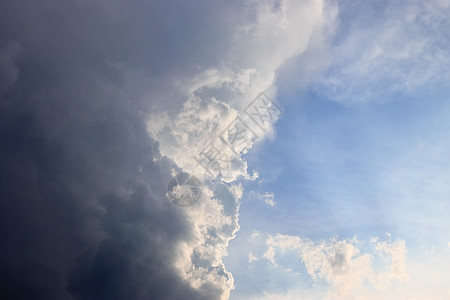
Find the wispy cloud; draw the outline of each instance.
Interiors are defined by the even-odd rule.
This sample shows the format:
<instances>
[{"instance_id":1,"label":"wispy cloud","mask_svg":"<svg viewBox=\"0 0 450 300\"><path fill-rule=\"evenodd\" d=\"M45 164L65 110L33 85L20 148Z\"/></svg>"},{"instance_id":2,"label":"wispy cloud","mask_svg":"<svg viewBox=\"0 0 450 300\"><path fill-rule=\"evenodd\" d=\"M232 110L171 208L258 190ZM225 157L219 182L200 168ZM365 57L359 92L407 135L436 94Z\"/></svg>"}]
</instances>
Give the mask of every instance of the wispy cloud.
<instances>
[{"instance_id":1,"label":"wispy cloud","mask_svg":"<svg viewBox=\"0 0 450 300\"><path fill-rule=\"evenodd\" d=\"M393 99L401 95L408 95L421 89L425 89L436 84L448 81L448 70L450 66L450 60L447 54L450 43L450 36L444 28L448 28L450 24L447 17L450 12L449 2L441 1L377 2L355 1L342 1L338 19L340 26L330 51L333 53L331 65L317 85L316 92L329 99L347 104L370 101L385 102ZM367 14L372 17L366 19Z\"/></svg>"}]
</instances>

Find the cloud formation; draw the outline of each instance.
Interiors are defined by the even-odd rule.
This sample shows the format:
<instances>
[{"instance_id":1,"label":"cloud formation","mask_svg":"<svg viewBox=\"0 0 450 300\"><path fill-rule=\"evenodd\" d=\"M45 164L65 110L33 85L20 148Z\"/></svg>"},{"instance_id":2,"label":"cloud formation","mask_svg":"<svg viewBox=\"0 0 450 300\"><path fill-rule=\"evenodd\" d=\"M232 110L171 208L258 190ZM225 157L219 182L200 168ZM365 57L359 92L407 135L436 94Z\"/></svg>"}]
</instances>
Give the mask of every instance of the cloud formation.
<instances>
[{"instance_id":1,"label":"cloud formation","mask_svg":"<svg viewBox=\"0 0 450 300\"><path fill-rule=\"evenodd\" d=\"M227 168L223 168L221 179L229 183L240 178L249 178L246 162L239 156L253 146L254 142L272 134L271 126L279 115L269 122L262 128L250 120L244 109L262 92L267 92L270 98L275 95L276 87L274 83L276 71L289 59L305 51L314 35L323 35L332 15L332 9L322 1L295 2L291 1L249 1L241 6L240 16L229 28L234 34L220 38L227 44L220 51L220 59L206 69L197 64L198 72L194 73L191 79L178 84L180 96L186 100L180 109L168 114L166 110L151 115L149 122L149 132L160 142L162 154L174 160L178 166L200 178L209 171L199 165L196 159L212 143L222 148L221 153L230 161ZM222 146L219 136L239 116L249 128L245 133L248 144L239 151Z\"/></svg>"},{"instance_id":2,"label":"cloud formation","mask_svg":"<svg viewBox=\"0 0 450 300\"><path fill-rule=\"evenodd\" d=\"M326 7L321 0L313 0L300 3L287 1L256 1L223 3L206 1L162 3L158 1L87 1L67 2L44 0L38 3L23 0L1 2L0 8L0 137L2 146L0 150L0 228L2 239L0 250L0 298L10 299L227 299L233 287L233 278L222 262L229 242L238 230L238 210L243 186L231 182L242 176L248 178L245 161L238 157L224 182L208 181L204 182L202 197L197 204L184 210L172 204L166 197L167 185L173 175L180 171L204 172L190 168L191 156L204 148L202 143L219 133L263 90L273 96L275 72L286 60L305 50L311 36L320 32L326 18Z\"/></svg>"},{"instance_id":3,"label":"cloud formation","mask_svg":"<svg viewBox=\"0 0 450 300\"><path fill-rule=\"evenodd\" d=\"M302 263L311 279L319 284L326 283L331 287L327 292L318 297L326 297L332 299L355 299L375 297L383 297L393 283L406 282L410 277L406 270L407 250L404 240L391 240L390 234L386 240L375 238L367 242L360 241L356 238L339 240L335 239L316 241L296 236L279 234L267 237L266 244L267 248L261 256L256 256L251 253L248 261L252 262L263 259L268 260L273 266L288 271L295 267L293 263Z\"/></svg>"},{"instance_id":4,"label":"cloud formation","mask_svg":"<svg viewBox=\"0 0 450 300\"><path fill-rule=\"evenodd\" d=\"M440 83L448 81L448 71L450 61L446 53L449 46L450 38L447 31L442 29L449 26L447 17L450 7L447 1L411 1L407 4L395 2L340 1L340 13L337 20L339 27L335 40L331 48L333 55L330 67L316 85L316 92L328 99L340 102L346 105L369 101L384 102L394 99L400 95L410 95L415 92L425 89L429 89Z\"/></svg>"},{"instance_id":5,"label":"cloud formation","mask_svg":"<svg viewBox=\"0 0 450 300\"><path fill-rule=\"evenodd\" d=\"M19 70L16 64L16 61L22 49L19 43L12 41L0 48L0 98L7 91L8 87L14 83L17 79L19 74Z\"/></svg>"},{"instance_id":6,"label":"cloud formation","mask_svg":"<svg viewBox=\"0 0 450 300\"><path fill-rule=\"evenodd\" d=\"M151 114L148 121L148 131L160 144L161 154L173 160L180 169L194 175L203 181L207 190L213 191L218 181L227 183L231 191L236 190L236 185L231 184L240 179L255 179L255 173L247 171L247 163L242 156L252 147L255 142L273 134L272 126L280 112L261 126L251 119L251 114L246 113L246 109L263 90L273 97L275 89L274 82L276 70L288 59L305 50L313 34L321 34L328 13L322 1L307 1L303 3L296 3L288 1L276 2L256 2L250 1L241 6L241 16L228 28L234 33L230 36L225 35L220 38L227 44L220 51L220 59L207 67L201 64L196 65L197 70L189 81L177 82L179 97L185 100L178 110L161 110ZM218 207L205 214L190 214L189 218L197 230L199 244L187 246L182 251L186 254L192 253L191 258L185 256L180 264L184 266L179 272L197 288L208 285L217 289L224 289L222 296L226 298L233 287L233 277L224 268L222 259L226 254L226 247L239 228L238 223L238 196L233 199L223 195L218 195L205 201L222 201L223 211ZM217 168L202 161L202 156L211 152L218 162ZM235 132L239 132L239 147L224 144ZM268 205L274 205L274 201L269 201ZM229 199L225 205L222 199Z\"/></svg>"}]
</instances>

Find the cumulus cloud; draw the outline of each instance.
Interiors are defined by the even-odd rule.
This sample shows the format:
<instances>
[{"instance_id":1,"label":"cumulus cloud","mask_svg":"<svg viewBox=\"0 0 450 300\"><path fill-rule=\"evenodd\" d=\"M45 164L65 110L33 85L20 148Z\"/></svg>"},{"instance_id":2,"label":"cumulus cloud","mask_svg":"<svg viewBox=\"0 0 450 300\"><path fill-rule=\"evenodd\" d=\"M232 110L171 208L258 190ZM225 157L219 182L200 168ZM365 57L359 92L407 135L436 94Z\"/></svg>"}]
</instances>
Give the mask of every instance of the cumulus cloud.
<instances>
[{"instance_id":1,"label":"cumulus cloud","mask_svg":"<svg viewBox=\"0 0 450 300\"><path fill-rule=\"evenodd\" d=\"M92 43L90 34L103 25L96 22L101 19L108 27L118 23L98 7L86 7L80 2L70 4L52 1L38 3L2 2L0 10L1 36L17 41L22 47L22 59L14 63L20 71L13 88L5 90L0 109L0 156L1 230L0 297L4 299L144 299L150 298L171 299L207 299L219 297L217 293L197 290L180 277L173 263L177 256L177 246L183 241L189 242L194 235L184 214L164 198L173 162L160 157L157 141L148 137L145 120L141 117L147 103L139 101L127 88L124 77L109 61L115 39L99 35L96 43Z\"/></svg>"},{"instance_id":2,"label":"cumulus cloud","mask_svg":"<svg viewBox=\"0 0 450 300\"><path fill-rule=\"evenodd\" d=\"M254 101L261 92L265 92L273 98L276 89L274 85L275 73L288 59L305 51L312 36L320 33L328 21L329 9L322 1L295 2L291 1L270 1L264 2L248 1L241 8L241 15L232 26L233 35L222 38L226 45L221 51L221 58L216 64L204 69L199 65L199 72L193 74L192 78L180 84L180 97L185 99L184 105L179 111L169 115L164 111L151 116L149 122L149 132L160 142L162 154L173 159L179 167L200 177L207 172L198 162L198 156L211 144L221 149L220 155L228 160L227 167L221 169L221 179L229 183L240 178L248 178L247 165L240 155L252 147L255 141L273 134L271 126L279 116L281 111L277 112L271 122L265 122L262 128L251 119L245 109ZM246 144L238 150L224 147L220 140L221 134L232 126L238 116L244 125ZM216 173L210 175L216 178Z\"/></svg>"},{"instance_id":3,"label":"cumulus cloud","mask_svg":"<svg viewBox=\"0 0 450 300\"><path fill-rule=\"evenodd\" d=\"M253 179L257 176L247 170L247 163L242 155L251 149L256 142L273 134L272 125L281 114L281 109L272 101L275 94L274 80L277 69L290 58L304 51L312 35L320 33L328 13L322 1L306 1L302 3L288 1L274 2L270 1L264 2L249 1L240 6L240 15L231 26L232 35L220 37L225 46L220 51L220 59L206 67L204 64L196 64L197 72L193 73L191 79L176 83L177 92L183 101L178 110L158 110L150 115L147 123L149 134L159 141L161 154L170 159L181 169L194 175L203 181L206 189L214 190L214 185L227 183L231 191L235 190L233 183L240 179ZM222 259L226 254L226 247L238 229L238 202L239 197L231 198L222 210L218 207L208 214L187 214L197 232L197 245L186 246L183 251L185 255L178 264L183 266L180 270L183 277L188 279L194 287L200 288L208 286L224 290L222 295L225 299L233 287L233 277L224 268ZM261 123L254 119L255 115L251 110L256 107L260 109L263 105L267 110ZM268 205L276 205L272 198L268 195L263 197ZM210 201L221 201L225 196L209 197ZM226 207L234 207L231 211ZM209 165L210 160L215 162Z\"/></svg>"},{"instance_id":4,"label":"cumulus cloud","mask_svg":"<svg viewBox=\"0 0 450 300\"><path fill-rule=\"evenodd\" d=\"M36 3L26 0L0 3L0 92L2 96L0 110L0 135L2 147L0 151L1 234L3 238L0 248L1 297L9 299L227 299L233 287L233 278L222 263L229 242L239 229L238 218L239 200L243 193L242 186L234 182L238 178L249 178L246 163L239 155L251 148L255 137L238 151L223 147L235 159L221 181L205 180L202 189L202 197L194 206L183 209L175 206L166 198L167 186L174 172L189 171L201 177L206 171L193 163L195 157L237 117L245 115L244 108L264 90L273 98L275 71L289 58L305 50L312 35L319 33L326 16L325 4L319 0L299 2L283 1L224 3L206 1L162 3L158 1L88 1L66 2L47 0ZM258 129L260 138L270 133L270 127Z\"/></svg>"},{"instance_id":5,"label":"cumulus cloud","mask_svg":"<svg viewBox=\"0 0 450 300\"><path fill-rule=\"evenodd\" d=\"M331 291L319 297L328 297L332 299L354 299L376 297L383 297L393 283L405 282L410 278L406 270L407 250L404 240L392 240L389 236L385 241L375 238L367 242L360 241L356 238L340 240L335 239L316 241L296 236L278 234L267 238L265 252L260 256L251 255L251 261L263 259L267 260L274 266L290 271L294 264L302 264L313 281L319 283L323 281L331 286Z\"/></svg>"}]
</instances>

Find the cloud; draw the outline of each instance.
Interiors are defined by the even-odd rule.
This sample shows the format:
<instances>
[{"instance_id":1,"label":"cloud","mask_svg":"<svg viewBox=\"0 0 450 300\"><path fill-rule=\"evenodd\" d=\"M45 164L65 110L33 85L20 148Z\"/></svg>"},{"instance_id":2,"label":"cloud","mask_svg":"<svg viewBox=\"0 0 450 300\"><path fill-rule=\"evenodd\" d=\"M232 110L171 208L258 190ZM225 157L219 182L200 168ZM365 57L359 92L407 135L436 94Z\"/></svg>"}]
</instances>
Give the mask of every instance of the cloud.
<instances>
[{"instance_id":1,"label":"cloud","mask_svg":"<svg viewBox=\"0 0 450 300\"><path fill-rule=\"evenodd\" d=\"M213 191L218 182L226 183L233 190L232 183L240 179L253 180L256 174L250 175L243 155L252 148L255 142L273 135L272 125L280 115L279 108L271 110L277 114L262 126L253 120L247 110L259 97L263 91L273 98L276 89L274 85L275 73L279 67L289 59L305 50L312 35L320 34L327 13L322 1L307 1L303 3L295 3L290 1L272 2L248 1L240 9L240 17L229 26L233 34L220 36L225 46L219 49L220 59L207 65L198 62L195 66L196 70L189 79L179 82L175 86L177 97L184 100L178 109L169 110L158 108L148 118L148 132L159 142L161 154L173 161L182 170L190 173L201 179L209 190ZM233 276L225 270L221 259L226 255L226 247L238 229L238 207L237 198L231 198L222 210L218 207L207 213L187 215L197 231L197 245L186 245L183 251L184 255L177 264L182 266L178 271L196 288L208 288L223 289L222 297L226 298L233 287ZM270 205L276 205L270 195L265 195L265 201ZM223 196L210 197L211 201L221 201ZM234 136L238 141L237 145L229 143ZM228 207L232 207L230 215L224 214ZM210 159L210 155L217 164L209 164ZM264 98L268 104L271 99Z\"/></svg>"},{"instance_id":2,"label":"cloud","mask_svg":"<svg viewBox=\"0 0 450 300\"><path fill-rule=\"evenodd\" d=\"M128 1L65 2L45 0L38 4L27 1L5 2L0 3L0 34L3 40L0 46L0 92L2 96L0 110L0 189L1 197L0 298L24 299L226 299L235 283L222 261L229 242L239 229L238 212L242 188L235 180L242 177L248 178L246 162L238 156L222 181L205 181L201 201L185 210L175 206L166 198L167 186L174 172L190 170L201 175L207 171L191 165L192 157L203 151L204 143L227 127L262 90L273 97L275 72L287 59L304 51L311 36L319 32L326 17L323 1L302 2L278 1L232 3L204 2L189 3L181 1L171 3ZM270 134L269 128L262 128L264 136Z\"/></svg>"},{"instance_id":3,"label":"cloud","mask_svg":"<svg viewBox=\"0 0 450 300\"><path fill-rule=\"evenodd\" d=\"M260 258L252 255L252 261L266 259L274 266L288 271L301 261L312 280L318 284L325 283L329 284L331 288L323 297L344 299L380 297L389 290L392 284L406 282L410 277L406 270L407 250L404 240L381 240L375 238L368 242L360 242L357 238L340 240L334 239L327 241L313 241L307 238L301 238L297 236L278 234L274 236L269 236L266 241L267 248Z\"/></svg>"},{"instance_id":4,"label":"cloud","mask_svg":"<svg viewBox=\"0 0 450 300\"><path fill-rule=\"evenodd\" d=\"M326 98L346 104L351 104L370 101L385 102L393 99L399 95L410 95L415 92L430 88L436 84L448 81L448 69L450 62L446 53L450 42L450 38L444 29L448 24L447 17L450 7L446 1L412 1L405 5L398 3L377 2L369 3L362 1L341 1L336 33L334 45L330 49L333 53L333 58L328 69L316 85L315 91Z\"/></svg>"},{"instance_id":5,"label":"cloud","mask_svg":"<svg viewBox=\"0 0 450 300\"><path fill-rule=\"evenodd\" d=\"M215 298L228 299L230 291L234 288L234 280L232 274L226 270L222 258L227 255L227 249L229 241L234 238L236 233L239 229L238 218L239 205L237 201L239 194L239 187L234 186L230 187L225 184L212 184L203 187L204 199L199 204L186 208L186 215L193 230L193 235L190 242L183 241L178 249L178 256L175 262L176 267L179 273L194 288L204 291L211 291Z\"/></svg>"},{"instance_id":6,"label":"cloud","mask_svg":"<svg viewBox=\"0 0 450 300\"><path fill-rule=\"evenodd\" d=\"M17 42L12 41L6 45L0 48L0 96L2 96L7 90L17 79L19 74L19 70L16 64L16 61L22 49L21 45Z\"/></svg>"},{"instance_id":7,"label":"cloud","mask_svg":"<svg viewBox=\"0 0 450 300\"><path fill-rule=\"evenodd\" d=\"M275 207L276 203L274 200L275 197L273 193L268 193L266 192L263 196L266 204L273 207L274 205Z\"/></svg>"},{"instance_id":8,"label":"cloud","mask_svg":"<svg viewBox=\"0 0 450 300\"><path fill-rule=\"evenodd\" d=\"M254 191L250 191L248 195L251 198L255 198L262 201L269 206L273 207L276 205L274 193L264 192L266 193L258 193Z\"/></svg>"},{"instance_id":9,"label":"cloud","mask_svg":"<svg viewBox=\"0 0 450 300\"><path fill-rule=\"evenodd\" d=\"M237 19L230 29L234 34L221 37L226 46L221 49L221 59L206 68L200 64L196 66L198 70L190 79L178 84L180 98L184 98L184 104L180 109L169 114L165 111L152 114L149 119L149 132L160 142L162 154L174 160L178 166L200 178L210 170L198 164L198 156L211 144L221 150L220 156L226 157L228 167L221 169L221 179L229 183L240 178L251 178L247 171L247 162L239 155L245 153L257 141L272 135L272 125L276 118L265 124L263 128L253 122L244 109L263 91L273 98L276 90L274 83L276 71L289 59L305 51L312 36L323 34L323 28L328 21L329 9L322 1L306 1L301 3L289 1L270 1L264 2L248 1L240 8L242 17ZM231 127L238 116L244 123L246 145L238 150L224 147L219 138L223 131ZM215 173L209 175L216 177Z\"/></svg>"},{"instance_id":10,"label":"cloud","mask_svg":"<svg viewBox=\"0 0 450 300\"><path fill-rule=\"evenodd\" d=\"M132 7L119 0L109 4L80 2L67 4L56 1L44 1L39 4L12 2L1 3L1 36L15 41L2 48L2 69L8 76L1 78L1 88L5 87L0 110L0 136L2 147L0 152L1 218L1 298L10 299L173 299L220 299L232 285L232 278L224 271L220 262L209 265L199 278L203 283L197 288L190 278L181 276L177 263L184 244L189 246L188 256L196 249L215 248L213 241L205 239L206 233L214 232L216 224L193 223L188 213L170 203L165 196L172 169L177 167L171 160L160 156L158 143L147 134L147 117L151 104L158 101L158 96L168 92L157 90L144 96L147 86L131 80L145 71L137 66L134 59L153 66L165 58L137 54L127 39L149 27L139 21L131 22L122 13L122 6L136 16L140 15L140 6ZM229 198L236 202L236 196L219 185L212 195L221 199L211 201L204 220L216 220L214 213L222 215L219 238L227 240L235 232L237 219L228 216L232 211ZM152 89L163 76L152 70L146 79ZM209 284L203 276L212 276L210 282L222 277L226 283ZM20 45L24 59L14 61ZM146 15L141 21L155 19ZM222 256L224 250L220 246L216 247ZM154 3L145 8L154 8Z\"/></svg>"}]
</instances>

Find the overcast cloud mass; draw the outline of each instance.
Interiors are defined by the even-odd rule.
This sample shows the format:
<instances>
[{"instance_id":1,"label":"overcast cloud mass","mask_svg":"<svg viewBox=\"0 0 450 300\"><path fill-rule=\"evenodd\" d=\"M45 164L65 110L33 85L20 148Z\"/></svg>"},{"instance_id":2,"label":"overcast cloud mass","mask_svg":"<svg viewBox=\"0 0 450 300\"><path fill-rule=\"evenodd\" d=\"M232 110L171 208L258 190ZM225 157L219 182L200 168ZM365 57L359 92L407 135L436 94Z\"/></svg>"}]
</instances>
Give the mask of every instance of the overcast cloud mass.
<instances>
[{"instance_id":1,"label":"overcast cloud mass","mask_svg":"<svg viewBox=\"0 0 450 300\"><path fill-rule=\"evenodd\" d=\"M81 0L5 0L0 3L0 299L118 300L123 299L358 299L443 299L450 296L445 280L450 264L449 205L447 141L449 107L443 96L448 88L450 2L444 1L410 2L298 0L195 1ZM181 171L193 175L201 190L193 205L176 206L167 186ZM218 171L201 163L200 157L213 145L229 162ZM273 102L270 119L250 112L260 95ZM238 120L244 128L239 150L227 143ZM386 111L402 111L402 117L379 110L386 103ZM432 286L422 277L421 270L426 270ZM422 108L432 97L435 104ZM171 186L173 194L182 186Z\"/></svg>"}]
</instances>

